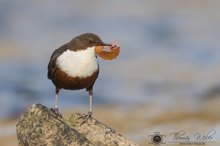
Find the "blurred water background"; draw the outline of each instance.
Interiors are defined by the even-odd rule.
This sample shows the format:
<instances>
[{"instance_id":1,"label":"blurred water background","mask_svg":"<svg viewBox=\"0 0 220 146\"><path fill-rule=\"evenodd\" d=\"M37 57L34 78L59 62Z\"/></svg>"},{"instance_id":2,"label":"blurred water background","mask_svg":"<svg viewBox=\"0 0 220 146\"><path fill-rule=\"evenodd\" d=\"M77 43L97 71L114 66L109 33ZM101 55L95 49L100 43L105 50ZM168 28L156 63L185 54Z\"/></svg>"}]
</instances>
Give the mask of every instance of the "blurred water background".
<instances>
[{"instance_id":1,"label":"blurred water background","mask_svg":"<svg viewBox=\"0 0 220 146\"><path fill-rule=\"evenodd\" d=\"M98 34L106 42L117 41L121 47L121 53L117 60L111 61L104 61L100 59L100 75L94 87L94 106L104 106L111 105L122 107L125 113L132 111L131 108L141 112L140 116L150 116L159 115L165 111L169 111L166 115L176 110L180 109L181 113L187 110L191 112L199 111L203 110L207 114L204 119L215 125L213 128L220 130L219 119L217 115L219 110L220 80L220 45L219 41L220 35L220 1L215 0L209 1L202 0L188 1L183 1L161 0L157 1L147 0L107 1L103 0L85 1L76 0L72 1L66 0L62 1L58 0L0 0L0 120L12 119L20 116L22 112L33 103L40 103L53 108L54 100L54 86L47 78L47 65L51 54L54 50L78 35L87 32L92 32ZM83 106L87 107L89 102L86 91L82 90L80 91L62 91L59 98L59 105L61 109ZM129 135L138 141L144 135L147 137L146 131L142 136L133 134ZM192 115L186 119L191 121L194 116ZM139 107L145 108L144 110L136 109ZM209 114L214 112L214 117ZM216 139L220 139L220 135L218 135ZM147 123L146 118L143 122ZM151 129L152 132L156 129Z\"/></svg>"}]
</instances>

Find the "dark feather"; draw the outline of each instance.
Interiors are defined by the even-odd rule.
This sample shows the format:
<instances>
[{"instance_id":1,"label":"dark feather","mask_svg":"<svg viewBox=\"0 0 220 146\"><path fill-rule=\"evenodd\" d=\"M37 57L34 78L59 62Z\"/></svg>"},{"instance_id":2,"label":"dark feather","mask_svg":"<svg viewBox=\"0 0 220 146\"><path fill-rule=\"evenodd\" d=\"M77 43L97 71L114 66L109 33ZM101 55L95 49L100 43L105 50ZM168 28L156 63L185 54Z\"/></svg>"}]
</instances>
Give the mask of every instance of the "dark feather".
<instances>
[{"instance_id":1,"label":"dark feather","mask_svg":"<svg viewBox=\"0 0 220 146\"><path fill-rule=\"evenodd\" d=\"M68 49L68 44L64 44L64 45L54 51L50 59L48 66L48 74L47 75L48 79L52 79L54 72L55 71L57 66L56 65L56 61L59 56L65 51Z\"/></svg>"}]
</instances>

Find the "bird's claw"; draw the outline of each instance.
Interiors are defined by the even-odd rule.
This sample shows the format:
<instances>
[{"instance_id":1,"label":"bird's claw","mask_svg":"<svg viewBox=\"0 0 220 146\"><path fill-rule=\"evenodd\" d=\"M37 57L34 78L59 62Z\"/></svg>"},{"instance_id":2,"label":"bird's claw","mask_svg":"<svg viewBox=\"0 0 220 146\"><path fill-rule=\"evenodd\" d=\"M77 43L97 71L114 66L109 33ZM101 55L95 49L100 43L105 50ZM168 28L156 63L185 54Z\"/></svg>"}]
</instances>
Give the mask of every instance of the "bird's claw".
<instances>
[{"instance_id":1,"label":"bird's claw","mask_svg":"<svg viewBox=\"0 0 220 146\"><path fill-rule=\"evenodd\" d=\"M90 119L91 121L92 113L90 110L87 115L80 116L79 119L83 118L84 119L80 125L80 126L87 122L88 119Z\"/></svg>"},{"instance_id":2,"label":"bird's claw","mask_svg":"<svg viewBox=\"0 0 220 146\"><path fill-rule=\"evenodd\" d=\"M61 117L62 117L62 114L60 113L58 108L51 108L51 109L53 112Z\"/></svg>"}]
</instances>

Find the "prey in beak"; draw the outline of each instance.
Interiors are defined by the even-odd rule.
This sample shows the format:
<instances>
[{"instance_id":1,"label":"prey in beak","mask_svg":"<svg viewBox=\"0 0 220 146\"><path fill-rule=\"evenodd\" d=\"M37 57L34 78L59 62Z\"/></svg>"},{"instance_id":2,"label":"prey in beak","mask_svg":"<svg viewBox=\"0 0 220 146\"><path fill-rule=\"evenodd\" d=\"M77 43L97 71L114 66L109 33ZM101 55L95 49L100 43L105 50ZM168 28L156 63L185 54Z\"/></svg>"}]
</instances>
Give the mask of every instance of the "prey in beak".
<instances>
[{"instance_id":1,"label":"prey in beak","mask_svg":"<svg viewBox=\"0 0 220 146\"><path fill-rule=\"evenodd\" d=\"M117 43L113 41L113 42L109 44L105 43L101 44L103 45L95 46L95 53L101 58L105 60L112 60L114 59L119 55L120 51L120 47Z\"/></svg>"}]
</instances>

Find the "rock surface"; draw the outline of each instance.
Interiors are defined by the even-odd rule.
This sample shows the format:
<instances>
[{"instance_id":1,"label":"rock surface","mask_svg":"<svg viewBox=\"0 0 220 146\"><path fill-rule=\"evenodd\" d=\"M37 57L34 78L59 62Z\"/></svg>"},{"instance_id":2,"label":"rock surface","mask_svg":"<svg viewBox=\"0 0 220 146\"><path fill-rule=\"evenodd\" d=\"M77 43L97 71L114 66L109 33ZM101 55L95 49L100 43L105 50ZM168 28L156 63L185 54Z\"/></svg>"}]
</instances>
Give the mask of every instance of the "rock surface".
<instances>
[{"instance_id":1,"label":"rock surface","mask_svg":"<svg viewBox=\"0 0 220 146\"><path fill-rule=\"evenodd\" d=\"M34 104L23 114L18 122L16 127L17 135L19 146L34 146L38 145L43 146L126 146L133 146L138 145L123 136L113 129L93 118L82 125L80 125L84 119L80 118L84 115L78 113L72 114L68 121L61 117L48 108L42 105L38 104Z\"/></svg>"}]
</instances>

